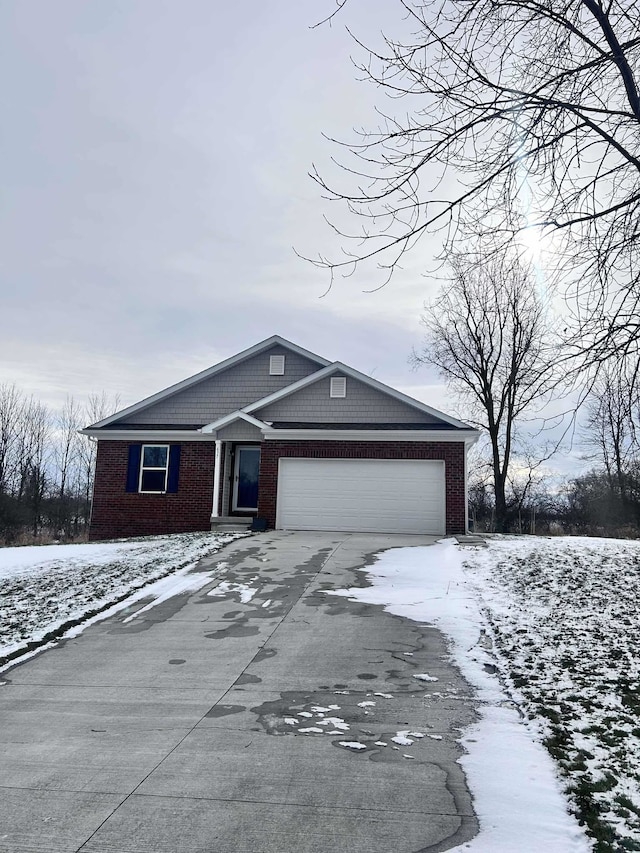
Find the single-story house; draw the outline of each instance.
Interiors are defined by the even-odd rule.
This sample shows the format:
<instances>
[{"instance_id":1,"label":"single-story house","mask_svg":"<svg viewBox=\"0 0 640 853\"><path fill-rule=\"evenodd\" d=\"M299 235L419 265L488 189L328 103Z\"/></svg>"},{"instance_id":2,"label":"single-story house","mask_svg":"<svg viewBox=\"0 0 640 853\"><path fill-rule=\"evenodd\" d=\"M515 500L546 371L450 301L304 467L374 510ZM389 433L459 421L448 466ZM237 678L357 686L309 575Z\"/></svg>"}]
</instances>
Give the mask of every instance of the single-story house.
<instances>
[{"instance_id":1,"label":"single-story house","mask_svg":"<svg viewBox=\"0 0 640 853\"><path fill-rule=\"evenodd\" d=\"M218 523L259 518L258 524L276 529L451 534L467 531L466 451L479 435L474 428L341 363L328 361L276 335L230 358L86 428L83 433L98 440L90 537L94 540L114 537L205 530Z\"/></svg>"}]
</instances>

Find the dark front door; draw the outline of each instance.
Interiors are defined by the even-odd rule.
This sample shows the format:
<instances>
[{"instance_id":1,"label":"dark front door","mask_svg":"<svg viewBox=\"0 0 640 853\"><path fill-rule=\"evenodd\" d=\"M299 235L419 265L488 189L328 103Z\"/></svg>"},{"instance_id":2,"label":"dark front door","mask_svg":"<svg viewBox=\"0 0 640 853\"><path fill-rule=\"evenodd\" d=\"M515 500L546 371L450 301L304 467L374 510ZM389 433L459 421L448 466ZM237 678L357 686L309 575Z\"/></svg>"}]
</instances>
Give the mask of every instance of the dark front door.
<instances>
[{"instance_id":1,"label":"dark front door","mask_svg":"<svg viewBox=\"0 0 640 853\"><path fill-rule=\"evenodd\" d=\"M260 446L240 445L236 447L235 454L234 487L233 491L232 510L239 512L256 512L258 504L258 484L260 457Z\"/></svg>"}]
</instances>

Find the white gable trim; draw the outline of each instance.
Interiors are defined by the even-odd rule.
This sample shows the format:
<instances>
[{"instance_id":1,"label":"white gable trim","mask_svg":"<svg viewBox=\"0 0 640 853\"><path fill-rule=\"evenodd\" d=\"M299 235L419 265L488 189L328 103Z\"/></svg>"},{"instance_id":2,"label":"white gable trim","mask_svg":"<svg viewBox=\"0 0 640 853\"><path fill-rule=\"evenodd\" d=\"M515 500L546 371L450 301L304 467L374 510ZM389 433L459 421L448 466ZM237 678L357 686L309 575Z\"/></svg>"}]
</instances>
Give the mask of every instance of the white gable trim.
<instances>
[{"instance_id":1,"label":"white gable trim","mask_svg":"<svg viewBox=\"0 0 640 853\"><path fill-rule=\"evenodd\" d=\"M255 412L302 389L335 373L343 374L359 381L423 413L427 414L455 427L466 430L471 429L469 425L412 398L340 362L335 362L322 369L260 400L246 406L242 411L249 413Z\"/></svg>"},{"instance_id":2,"label":"white gable trim","mask_svg":"<svg viewBox=\"0 0 640 853\"><path fill-rule=\"evenodd\" d=\"M267 432L263 431L264 440L281 441L334 441L347 442L351 441L382 442L390 442L463 443L468 447L474 444L479 438L479 431L468 428L460 431L444 430L365 430L317 429L272 429Z\"/></svg>"},{"instance_id":3,"label":"white gable trim","mask_svg":"<svg viewBox=\"0 0 640 853\"><path fill-rule=\"evenodd\" d=\"M267 423L252 416L243 411L236 411L221 418L216 421L202 427L199 432L206 434L214 433L223 428L238 420L242 420L257 428L262 431L268 431L272 429Z\"/></svg>"},{"instance_id":4,"label":"white gable trim","mask_svg":"<svg viewBox=\"0 0 640 853\"><path fill-rule=\"evenodd\" d=\"M79 433L96 439L107 441L154 442L173 442L177 443L211 441L215 440L215 436L204 434L197 430L183 430L177 429L173 430L146 428L148 429L122 429L100 430L89 427L78 431Z\"/></svg>"},{"instance_id":5,"label":"white gable trim","mask_svg":"<svg viewBox=\"0 0 640 853\"><path fill-rule=\"evenodd\" d=\"M275 335L236 355L146 398L139 402L91 425L92 429L106 426L133 414L215 375L236 365L275 345L279 345L323 366L330 365L329 361L277 335Z\"/></svg>"}]
</instances>

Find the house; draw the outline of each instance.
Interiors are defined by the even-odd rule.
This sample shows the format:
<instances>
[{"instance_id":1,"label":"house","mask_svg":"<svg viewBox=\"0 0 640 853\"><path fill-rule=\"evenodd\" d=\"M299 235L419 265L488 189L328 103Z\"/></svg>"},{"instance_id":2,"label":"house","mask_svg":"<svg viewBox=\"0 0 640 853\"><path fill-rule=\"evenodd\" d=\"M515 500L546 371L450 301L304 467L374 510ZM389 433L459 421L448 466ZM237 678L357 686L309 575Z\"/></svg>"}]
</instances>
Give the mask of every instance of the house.
<instances>
[{"instance_id":1,"label":"house","mask_svg":"<svg viewBox=\"0 0 640 853\"><path fill-rule=\"evenodd\" d=\"M276 335L230 358L86 428L83 433L98 440L90 539L94 540L114 537L205 530L216 524L258 517L261 525L284 529L453 534L467 531L466 454L479 435L476 430L341 363L330 362Z\"/></svg>"}]
</instances>

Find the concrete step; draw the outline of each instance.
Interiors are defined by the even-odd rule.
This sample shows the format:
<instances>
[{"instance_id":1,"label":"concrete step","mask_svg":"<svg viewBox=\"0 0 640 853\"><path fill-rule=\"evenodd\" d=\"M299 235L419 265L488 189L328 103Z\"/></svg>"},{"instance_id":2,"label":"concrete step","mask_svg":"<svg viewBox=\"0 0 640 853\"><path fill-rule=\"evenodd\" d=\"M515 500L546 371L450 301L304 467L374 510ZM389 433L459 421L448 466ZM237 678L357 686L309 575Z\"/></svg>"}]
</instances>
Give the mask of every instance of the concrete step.
<instances>
[{"instance_id":1,"label":"concrete step","mask_svg":"<svg viewBox=\"0 0 640 853\"><path fill-rule=\"evenodd\" d=\"M220 532L235 531L245 531L250 527L253 520L251 516L246 517L240 516L221 516L215 517L211 516L211 530Z\"/></svg>"}]
</instances>

